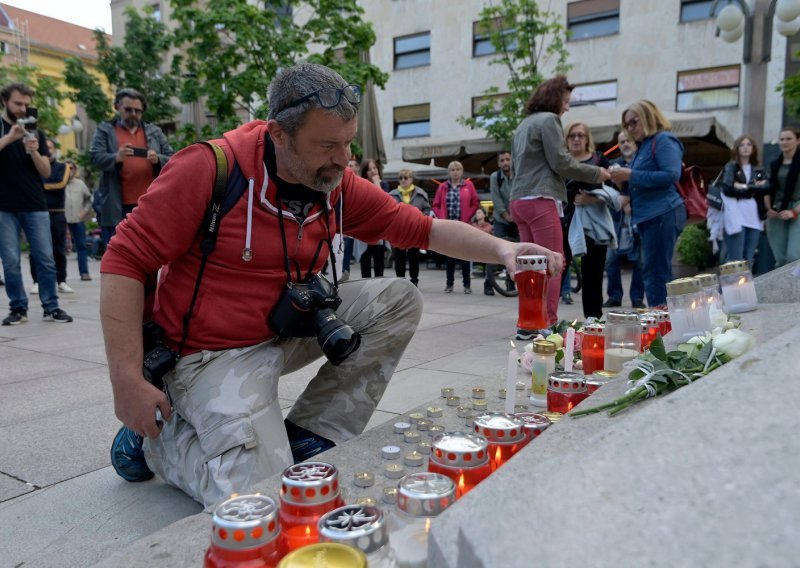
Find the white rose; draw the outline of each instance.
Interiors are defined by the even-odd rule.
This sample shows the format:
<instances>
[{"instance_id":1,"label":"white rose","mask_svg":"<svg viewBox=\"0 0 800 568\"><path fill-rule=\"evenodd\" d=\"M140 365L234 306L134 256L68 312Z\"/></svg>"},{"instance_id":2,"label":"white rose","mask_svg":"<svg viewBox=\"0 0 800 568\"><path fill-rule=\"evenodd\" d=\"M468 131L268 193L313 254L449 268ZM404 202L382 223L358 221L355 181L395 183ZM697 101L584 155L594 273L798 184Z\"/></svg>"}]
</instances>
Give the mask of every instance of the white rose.
<instances>
[{"instance_id":1,"label":"white rose","mask_svg":"<svg viewBox=\"0 0 800 568\"><path fill-rule=\"evenodd\" d=\"M728 321L728 316L721 310L712 304L709 309L710 322L712 328L725 328L726 324Z\"/></svg>"},{"instance_id":2,"label":"white rose","mask_svg":"<svg viewBox=\"0 0 800 568\"><path fill-rule=\"evenodd\" d=\"M754 337L747 333L738 329L730 329L713 339L713 346L720 352L726 355L732 359L742 355L754 347L755 343Z\"/></svg>"}]
</instances>

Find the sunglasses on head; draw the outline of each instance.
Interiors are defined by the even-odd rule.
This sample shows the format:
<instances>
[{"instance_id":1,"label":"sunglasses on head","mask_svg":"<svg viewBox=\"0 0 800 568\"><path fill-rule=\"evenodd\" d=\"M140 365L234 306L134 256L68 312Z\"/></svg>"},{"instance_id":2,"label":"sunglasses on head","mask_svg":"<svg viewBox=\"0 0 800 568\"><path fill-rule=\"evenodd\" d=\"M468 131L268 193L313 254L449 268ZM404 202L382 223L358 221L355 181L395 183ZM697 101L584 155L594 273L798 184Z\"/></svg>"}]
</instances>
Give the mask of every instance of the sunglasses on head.
<instances>
[{"instance_id":1,"label":"sunglasses on head","mask_svg":"<svg viewBox=\"0 0 800 568\"><path fill-rule=\"evenodd\" d=\"M315 91L293 101L279 112L298 106L315 97L320 106L327 109L334 108L340 104L342 96L353 105L361 103L361 88L357 85L352 84L341 88L326 88Z\"/></svg>"}]
</instances>

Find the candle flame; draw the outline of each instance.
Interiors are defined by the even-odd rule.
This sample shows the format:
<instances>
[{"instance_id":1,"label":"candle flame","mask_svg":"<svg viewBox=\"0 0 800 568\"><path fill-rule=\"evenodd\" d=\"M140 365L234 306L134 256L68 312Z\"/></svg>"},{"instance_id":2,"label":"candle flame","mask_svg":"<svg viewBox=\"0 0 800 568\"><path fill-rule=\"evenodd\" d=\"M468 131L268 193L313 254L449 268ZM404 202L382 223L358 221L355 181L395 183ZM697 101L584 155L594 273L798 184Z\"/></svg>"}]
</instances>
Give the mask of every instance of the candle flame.
<instances>
[{"instance_id":1,"label":"candle flame","mask_svg":"<svg viewBox=\"0 0 800 568\"><path fill-rule=\"evenodd\" d=\"M510 342L512 349L516 349L516 346L512 339Z\"/></svg>"},{"instance_id":2,"label":"candle flame","mask_svg":"<svg viewBox=\"0 0 800 568\"><path fill-rule=\"evenodd\" d=\"M696 309L696 301L692 301L691 305L691 309L693 310Z\"/></svg>"},{"instance_id":3,"label":"candle flame","mask_svg":"<svg viewBox=\"0 0 800 568\"><path fill-rule=\"evenodd\" d=\"M571 401L569 401L567 407L567 412L571 411L574 405L573 404Z\"/></svg>"},{"instance_id":4,"label":"candle flame","mask_svg":"<svg viewBox=\"0 0 800 568\"><path fill-rule=\"evenodd\" d=\"M499 467L502 463L501 461L502 457L501 450L499 446L498 445L495 455L495 460L496 467Z\"/></svg>"},{"instance_id":5,"label":"candle flame","mask_svg":"<svg viewBox=\"0 0 800 568\"><path fill-rule=\"evenodd\" d=\"M459 476L459 479L457 485L457 489L456 493L458 498L464 494L465 483L464 476L462 472Z\"/></svg>"},{"instance_id":6,"label":"candle flame","mask_svg":"<svg viewBox=\"0 0 800 568\"><path fill-rule=\"evenodd\" d=\"M239 494L234 492L235 493L232 493L230 497L231 499L235 498L239 496Z\"/></svg>"},{"instance_id":7,"label":"candle flame","mask_svg":"<svg viewBox=\"0 0 800 568\"><path fill-rule=\"evenodd\" d=\"M307 525L305 528L305 536L308 538L310 538L311 534L311 527Z\"/></svg>"},{"instance_id":8,"label":"candle flame","mask_svg":"<svg viewBox=\"0 0 800 568\"><path fill-rule=\"evenodd\" d=\"M739 280L737 284L740 285L740 286L745 284L746 280L746 279L743 275Z\"/></svg>"},{"instance_id":9,"label":"candle flame","mask_svg":"<svg viewBox=\"0 0 800 568\"><path fill-rule=\"evenodd\" d=\"M571 327L575 328L573 327L575 326L577 322L577 318L570 324L570 328Z\"/></svg>"},{"instance_id":10,"label":"candle flame","mask_svg":"<svg viewBox=\"0 0 800 568\"><path fill-rule=\"evenodd\" d=\"M424 530L426 534L430 532L431 520L432 519L428 518L427 517L425 525Z\"/></svg>"}]
</instances>

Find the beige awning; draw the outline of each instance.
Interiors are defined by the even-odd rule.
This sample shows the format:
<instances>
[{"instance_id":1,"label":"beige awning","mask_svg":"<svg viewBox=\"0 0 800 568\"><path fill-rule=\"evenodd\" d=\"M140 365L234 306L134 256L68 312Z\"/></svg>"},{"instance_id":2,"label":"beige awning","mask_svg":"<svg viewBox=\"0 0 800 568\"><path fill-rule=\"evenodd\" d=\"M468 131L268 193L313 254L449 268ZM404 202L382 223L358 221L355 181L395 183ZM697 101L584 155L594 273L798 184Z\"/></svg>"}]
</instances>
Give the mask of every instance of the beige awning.
<instances>
[{"instance_id":1,"label":"beige awning","mask_svg":"<svg viewBox=\"0 0 800 568\"><path fill-rule=\"evenodd\" d=\"M402 151L403 161L430 164L444 168L452 161L460 161L464 166L466 176L476 176L487 173L496 169L496 156L499 151L505 149L505 145L488 138L481 138L418 146L403 146Z\"/></svg>"}]
</instances>

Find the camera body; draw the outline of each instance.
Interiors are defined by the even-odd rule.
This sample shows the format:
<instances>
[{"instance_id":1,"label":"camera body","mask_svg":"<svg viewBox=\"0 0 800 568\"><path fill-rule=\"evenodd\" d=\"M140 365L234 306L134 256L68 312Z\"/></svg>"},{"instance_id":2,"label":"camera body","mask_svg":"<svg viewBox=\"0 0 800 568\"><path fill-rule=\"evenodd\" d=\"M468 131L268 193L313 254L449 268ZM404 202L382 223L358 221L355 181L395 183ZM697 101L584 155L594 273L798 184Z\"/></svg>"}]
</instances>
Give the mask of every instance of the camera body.
<instances>
[{"instance_id":1,"label":"camera body","mask_svg":"<svg viewBox=\"0 0 800 568\"><path fill-rule=\"evenodd\" d=\"M142 147L131 147L133 154L131 154L135 157L143 158L147 158L148 152L148 148Z\"/></svg>"},{"instance_id":2,"label":"camera body","mask_svg":"<svg viewBox=\"0 0 800 568\"><path fill-rule=\"evenodd\" d=\"M333 365L338 365L360 346L361 336L343 320L339 318L335 312L342 302L335 287L321 275L312 275L306 282L293 284L285 289L268 319L268 324L281 338L296 337L316 337L324 354Z\"/></svg>"},{"instance_id":3,"label":"camera body","mask_svg":"<svg viewBox=\"0 0 800 568\"><path fill-rule=\"evenodd\" d=\"M164 332L162 328L154 322L150 321L143 325L143 345L144 349L143 368L143 374L146 380L159 389L163 389L163 377L168 373L174 369L178 358L176 353L168 347L164 339Z\"/></svg>"}]
</instances>

